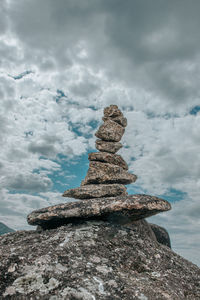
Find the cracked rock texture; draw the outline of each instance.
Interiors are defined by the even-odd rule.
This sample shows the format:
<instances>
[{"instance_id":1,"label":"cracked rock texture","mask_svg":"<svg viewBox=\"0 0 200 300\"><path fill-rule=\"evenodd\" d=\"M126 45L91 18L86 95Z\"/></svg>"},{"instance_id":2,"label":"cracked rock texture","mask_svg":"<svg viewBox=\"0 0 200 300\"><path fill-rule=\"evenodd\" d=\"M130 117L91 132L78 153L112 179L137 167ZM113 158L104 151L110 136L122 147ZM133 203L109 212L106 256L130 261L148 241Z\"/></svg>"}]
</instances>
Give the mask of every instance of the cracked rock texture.
<instances>
[{"instance_id":1,"label":"cracked rock texture","mask_svg":"<svg viewBox=\"0 0 200 300\"><path fill-rule=\"evenodd\" d=\"M122 149L122 144L119 142L106 142L99 139L97 139L96 142L95 147L96 145L97 150L110 153L116 153L121 147Z\"/></svg>"},{"instance_id":2,"label":"cracked rock texture","mask_svg":"<svg viewBox=\"0 0 200 300\"><path fill-rule=\"evenodd\" d=\"M121 167L108 163L99 162L95 161L91 161L89 167L88 171L85 178L82 182L82 185L91 184L91 183L100 184L112 183L129 184L136 181L137 177L136 175L128 173L128 172Z\"/></svg>"},{"instance_id":3,"label":"cracked rock texture","mask_svg":"<svg viewBox=\"0 0 200 300\"><path fill-rule=\"evenodd\" d=\"M118 107L117 105L111 105L105 108L104 109L104 116L108 118L114 118L123 116L123 115L121 111Z\"/></svg>"},{"instance_id":4,"label":"cracked rock texture","mask_svg":"<svg viewBox=\"0 0 200 300\"><path fill-rule=\"evenodd\" d=\"M110 119L108 119L100 126L98 130L95 134L96 137L105 141L115 142L119 142L121 139L125 131L125 128L114 121L113 121Z\"/></svg>"},{"instance_id":5,"label":"cracked rock texture","mask_svg":"<svg viewBox=\"0 0 200 300\"><path fill-rule=\"evenodd\" d=\"M71 222L76 222L77 220L93 218L98 219L105 220L109 220L113 222L122 223L122 224L141 219L154 215L161 212L170 210L171 206L168 202L162 199L153 196L145 195L130 195L128 196L123 196L104 198L97 198L74 202L60 204L48 207L33 211L27 216L27 220L30 225L40 225L45 228L54 228L62 224L65 224Z\"/></svg>"},{"instance_id":6,"label":"cracked rock texture","mask_svg":"<svg viewBox=\"0 0 200 300\"><path fill-rule=\"evenodd\" d=\"M127 119L125 117L121 116L117 116L117 117L112 118L112 122L113 121L124 127L128 126L127 125ZM103 117L102 119L104 122L110 119L110 117Z\"/></svg>"},{"instance_id":7,"label":"cracked rock texture","mask_svg":"<svg viewBox=\"0 0 200 300\"><path fill-rule=\"evenodd\" d=\"M170 300L199 299L200 291L200 272L199 268L175 253L169 248L158 243L149 234L148 229L140 221L131 223L131 227L99 221L89 221L84 223L70 224L58 228L40 232L34 231L20 231L0 236L0 272L1 276L0 285L0 299L15 299L74 300L130 300L134 299L145 300Z\"/></svg>"},{"instance_id":8,"label":"cracked rock texture","mask_svg":"<svg viewBox=\"0 0 200 300\"><path fill-rule=\"evenodd\" d=\"M126 188L124 185L118 184L99 184L97 185L93 184L89 184L91 185L87 185L72 189L69 189L64 192L63 196L66 197L71 197L77 199L88 199L92 198L109 197L123 195L127 195Z\"/></svg>"},{"instance_id":9,"label":"cracked rock texture","mask_svg":"<svg viewBox=\"0 0 200 300\"><path fill-rule=\"evenodd\" d=\"M128 170L128 166L127 164L121 156L122 155L113 154L105 152L91 152L90 154L89 152L88 159L91 161L97 161L104 162L120 166L121 167L126 170Z\"/></svg>"}]
</instances>

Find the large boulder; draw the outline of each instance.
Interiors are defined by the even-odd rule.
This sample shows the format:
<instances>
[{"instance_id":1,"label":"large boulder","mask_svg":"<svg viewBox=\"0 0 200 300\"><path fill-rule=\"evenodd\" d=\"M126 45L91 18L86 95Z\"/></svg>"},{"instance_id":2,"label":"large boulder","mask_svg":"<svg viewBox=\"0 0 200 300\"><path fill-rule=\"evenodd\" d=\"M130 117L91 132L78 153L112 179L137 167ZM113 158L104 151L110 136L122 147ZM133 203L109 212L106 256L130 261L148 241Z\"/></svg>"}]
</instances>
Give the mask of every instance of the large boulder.
<instances>
[{"instance_id":1,"label":"large boulder","mask_svg":"<svg viewBox=\"0 0 200 300\"><path fill-rule=\"evenodd\" d=\"M200 272L199 268L162 245L153 240L147 231L137 224L132 229L125 226L99 221L90 221L85 223L70 224L54 229L40 232L34 231L20 231L8 234L0 237L0 291L1 299L20 300L34 299L51 300L129 300L135 299L152 300L170 299L177 300L190 300L199 299L200 291L199 286Z\"/></svg>"},{"instance_id":2,"label":"large boulder","mask_svg":"<svg viewBox=\"0 0 200 300\"><path fill-rule=\"evenodd\" d=\"M171 247L171 243L169 235L166 229L162 227L155 224L152 224L150 223L151 228L155 235L158 242L164 245L169 247L170 249Z\"/></svg>"}]
</instances>

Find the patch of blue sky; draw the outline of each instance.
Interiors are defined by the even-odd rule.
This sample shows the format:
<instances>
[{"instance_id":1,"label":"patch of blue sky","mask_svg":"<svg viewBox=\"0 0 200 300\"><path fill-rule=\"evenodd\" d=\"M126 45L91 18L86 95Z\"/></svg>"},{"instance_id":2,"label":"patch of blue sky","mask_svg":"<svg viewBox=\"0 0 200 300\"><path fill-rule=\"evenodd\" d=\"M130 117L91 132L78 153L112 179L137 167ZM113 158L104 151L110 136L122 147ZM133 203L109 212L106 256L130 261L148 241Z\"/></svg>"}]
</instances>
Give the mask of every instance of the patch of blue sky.
<instances>
[{"instance_id":1,"label":"patch of blue sky","mask_svg":"<svg viewBox=\"0 0 200 300\"><path fill-rule=\"evenodd\" d=\"M88 153L85 154L80 156L79 156L74 159L68 158L70 159L65 159L67 158L59 154L59 161L54 161L59 163L61 167L61 169L57 171L55 171L51 174L47 176L52 180L53 184L53 188L52 186L53 191L62 193L67 189L73 188L77 187L81 185L81 181L85 178L89 165L88 157Z\"/></svg>"},{"instance_id":2,"label":"patch of blue sky","mask_svg":"<svg viewBox=\"0 0 200 300\"><path fill-rule=\"evenodd\" d=\"M34 73L34 72L30 70L26 70L28 71L25 71L21 73L20 74L15 76L9 75L11 77L16 80L22 79L24 77L32 73Z\"/></svg>"},{"instance_id":3,"label":"patch of blue sky","mask_svg":"<svg viewBox=\"0 0 200 300\"><path fill-rule=\"evenodd\" d=\"M99 125L99 121L95 120L93 120L88 123L88 124L91 128L92 126L92 129L97 129L98 125Z\"/></svg>"},{"instance_id":4,"label":"patch of blue sky","mask_svg":"<svg viewBox=\"0 0 200 300\"><path fill-rule=\"evenodd\" d=\"M56 93L57 93L55 97L54 96L54 100L57 101L55 102L59 104L61 101L67 101L67 103L73 105L71 104L76 105L78 105L77 101L70 99L62 90L58 89L57 88Z\"/></svg>"},{"instance_id":5,"label":"patch of blue sky","mask_svg":"<svg viewBox=\"0 0 200 300\"><path fill-rule=\"evenodd\" d=\"M99 107L95 107L94 105L91 105L87 107L95 111L99 110Z\"/></svg>"},{"instance_id":6,"label":"patch of blue sky","mask_svg":"<svg viewBox=\"0 0 200 300\"><path fill-rule=\"evenodd\" d=\"M74 123L70 121L68 121L68 124L72 131L78 136L83 136L82 127L83 125L80 123ZM90 121L87 125L91 127L92 130L96 129L99 124L99 122L95 120L91 120L93 121ZM92 137L92 133L88 132L89 133L84 133L84 137L87 138L88 138Z\"/></svg>"},{"instance_id":7,"label":"patch of blue sky","mask_svg":"<svg viewBox=\"0 0 200 300\"><path fill-rule=\"evenodd\" d=\"M33 136L33 131L26 131L28 132L24 132L26 138L30 137L28 136Z\"/></svg>"},{"instance_id":8,"label":"patch of blue sky","mask_svg":"<svg viewBox=\"0 0 200 300\"><path fill-rule=\"evenodd\" d=\"M187 194L186 192L179 190L171 188L169 191L162 195L159 196L164 198L162 199L164 199L172 203L178 201L180 201L186 198Z\"/></svg>"},{"instance_id":9,"label":"patch of blue sky","mask_svg":"<svg viewBox=\"0 0 200 300\"><path fill-rule=\"evenodd\" d=\"M73 132L78 136L82 136L83 135L80 129L81 125L81 124L74 123L70 121L68 121L68 125Z\"/></svg>"},{"instance_id":10,"label":"patch of blue sky","mask_svg":"<svg viewBox=\"0 0 200 300\"><path fill-rule=\"evenodd\" d=\"M58 89L57 88L57 92L56 90L57 94L55 98L55 101L58 103L59 102L61 98L67 98L67 97L63 91Z\"/></svg>"},{"instance_id":11,"label":"patch of blue sky","mask_svg":"<svg viewBox=\"0 0 200 300\"><path fill-rule=\"evenodd\" d=\"M148 119L159 118L163 118L167 120L173 118L177 118L180 116L176 113L160 113L158 114L154 112L148 111L147 110L146 115Z\"/></svg>"},{"instance_id":12,"label":"patch of blue sky","mask_svg":"<svg viewBox=\"0 0 200 300\"><path fill-rule=\"evenodd\" d=\"M128 185L126 185L128 194L144 194L145 192L145 190L141 188L141 187L136 184L132 183L134 184Z\"/></svg>"},{"instance_id":13,"label":"patch of blue sky","mask_svg":"<svg viewBox=\"0 0 200 300\"><path fill-rule=\"evenodd\" d=\"M180 201L186 198L187 194L187 193L182 191L171 188L164 194L157 194L152 196L156 196L166 200L170 202L170 203L174 203L175 202ZM148 191L137 185L135 184L133 184L129 186L127 184L127 192L130 194L148 194Z\"/></svg>"},{"instance_id":14,"label":"patch of blue sky","mask_svg":"<svg viewBox=\"0 0 200 300\"><path fill-rule=\"evenodd\" d=\"M193 115L197 115L197 114L200 110L200 105L196 105L198 106L194 106L190 111L190 114Z\"/></svg>"}]
</instances>

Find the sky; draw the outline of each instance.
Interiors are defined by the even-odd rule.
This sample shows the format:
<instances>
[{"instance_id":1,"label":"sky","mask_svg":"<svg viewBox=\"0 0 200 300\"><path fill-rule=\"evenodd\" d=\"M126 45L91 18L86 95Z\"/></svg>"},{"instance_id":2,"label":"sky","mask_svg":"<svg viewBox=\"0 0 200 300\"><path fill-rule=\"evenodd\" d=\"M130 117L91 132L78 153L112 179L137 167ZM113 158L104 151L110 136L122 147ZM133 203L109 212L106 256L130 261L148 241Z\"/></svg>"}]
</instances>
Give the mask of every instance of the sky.
<instances>
[{"instance_id":1,"label":"sky","mask_svg":"<svg viewBox=\"0 0 200 300\"><path fill-rule=\"evenodd\" d=\"M200 72L200 20L199 16L200 0L128 0L124 1L118 0L0 0L0 7L0 185L0 221L15 229L31 229L26 220L26 215L33 210L72 200L62 197L62 193L67 189L79 186L88 169L88 153L95 150L95 132L102 122L103 108L111 104L117 104L129 122L122 140L123 147L118 153L122 155L129 165L129 171L137 175L138 179L135 183L127 186L129 193L143 193L158 196L169 201L173 209L148 220L164 227L169 231L174 251L200 266L199 252L200 244L199 232L200 228L200 202L199 198L200 182L200 92L199 88Z\"/></svg>"}]
</instances>

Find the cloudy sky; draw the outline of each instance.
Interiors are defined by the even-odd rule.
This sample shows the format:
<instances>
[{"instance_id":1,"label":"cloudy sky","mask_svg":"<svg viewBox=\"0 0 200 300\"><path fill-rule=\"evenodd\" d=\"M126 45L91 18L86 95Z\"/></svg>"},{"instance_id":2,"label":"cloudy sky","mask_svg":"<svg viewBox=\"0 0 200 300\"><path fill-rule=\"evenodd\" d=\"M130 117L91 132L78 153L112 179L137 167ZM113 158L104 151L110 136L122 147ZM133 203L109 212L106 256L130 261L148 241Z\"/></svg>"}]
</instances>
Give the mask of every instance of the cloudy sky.
<instances>
[{"instance_id":1,"label":"cloudy sky","mask_svg":"<svg viewBox=\"0 0 200 300\"><path fill-rule=\"evenodd\" d=\"M128 187L130 193L145 193L159 196L170 201L172 205L172 211L156 216L150 220L164 226L170 233L173 249L178 253L192 261L199 264L200 201L199 197L200 183L200 91L199 87L200 75L200 20L199 16L200 0L123 0L0 0L0 130L0 221L15 229L28 229L25 216L35 209L66 201L61 195L64 190L78 186L86 174L88 166L87 153L94 150L95 139L94 133L101 122L103 107L112 104L117 104L128 119L128 125L123 140L124 148L119 151L129 165L129 170L138 175L138 181Z\"/></svg>"}]
</instances>

